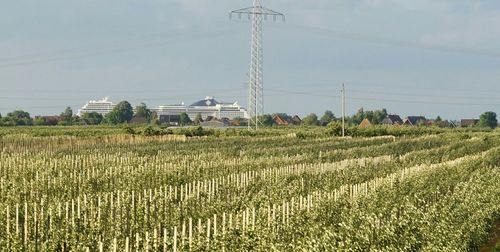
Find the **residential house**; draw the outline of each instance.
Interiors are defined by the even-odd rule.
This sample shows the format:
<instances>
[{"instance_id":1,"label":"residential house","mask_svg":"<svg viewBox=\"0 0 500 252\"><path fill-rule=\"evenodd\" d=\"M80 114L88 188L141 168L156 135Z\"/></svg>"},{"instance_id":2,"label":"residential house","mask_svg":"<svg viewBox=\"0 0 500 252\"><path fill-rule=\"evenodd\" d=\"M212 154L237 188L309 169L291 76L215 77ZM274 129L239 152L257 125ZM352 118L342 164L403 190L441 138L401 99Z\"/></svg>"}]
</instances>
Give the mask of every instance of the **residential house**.
<instances>
[{"instance_id":1,"label":"residential house","mask_svg":"<svg viewBox=\"0 0 500 252\"><path fill-rule=\"evenodd\" d=\"M44 125L48 125L52 126L57 125L62 121L62 117L60 116L42 116L42 119L43 117L45 122Z\"/></svg>"},{"instance_id":2,"label":"residential house","mask_svg":"<svg viewBox=\"0 0 500 252\"><path fill-rule=\"evenodd\" d=\"M210 120L206 120L200 123L200 126L205 127L214 128L227 127L231 126L231 121L227 118L217 119L219 118L210 118Z\"/></svg>"},{"instance_id":3,"label":"residential house","mask_svg":"<svg viewBox=\"0 0 500 252\"><path fill-rule=\"evenodd\" d=\"M360 128L364 128L371 127L372 125L372 123L367 119L369 118L365 118L359 125Z\"/></svg>"},{"instance_id":4,"label":"residential house","mask_svg":"<svg viewBox=\"0 0 500 252\"><path fill-rule=\"evenodd\" d=\"M412 126L417 126L423 124L427 125L427 120L425 117L421 116L409 116L403 121L403 125Z\"/></svg>"},{"instance_id":5,"label":"residential house","mask_svg":"<svg viewBox=\"0 0 500 252\"><path fill-rule=\"evenodd\" d=\"M289 121L290 119L280 115L275 115L274 117L273 115L273 120L276 125L289 125Z\"/></svg>"},{"instance_id":6,"label":"residential house","mask_svg":"<svg viewBox=\"0 0 500 252\"><path fill-rule=\"evenodd\" d=\"M456 128L456 125L451 121L446 120L442 121L434 122L434 125L441 128Z\"/></svg>"},{"instance_id":7,"label":"residential house","mask_svg":"<svg viewBox=\"0 0 500 252\"><path fill-rule=\"evenodd\" d=\"M462 119L460 123L460 126L463 127L472 127L476 125L479 121L478 119Z\"/></svg>"},{"instance_id":8,"label":"residential house","mask_svg":"<svg viewBox=\"0 0 500 252\"><path fill-rule=\"evenodd\" d=\"M399 115L387 115L387 117L383 120L382 120L381 124L384 125L402 125L403 123L403 121Z\"/></svg>"},{"instance_id":9,"label":"residential house","mask_svg":"<svg viewBox=\"0 0 500 252\"><path fill-rule=\"evenodd\" d=\"M293 116L291 119L291 123L294 125L300 125L302 123L302 119L297 115Z\"/></svg>"},{"instance_id":10,"label":"residential house","mask_svg":"<svg viewBox=\"0 0 500 252\"><path fill-rule=\"evenodd\" d=\"M299 125L303 122L302 121L300 117L296 115L290 118L291 117L287 117L279 115L275 115L274 117L273 115L273 120L276 125Z\"/></svg>"}]
</instances>

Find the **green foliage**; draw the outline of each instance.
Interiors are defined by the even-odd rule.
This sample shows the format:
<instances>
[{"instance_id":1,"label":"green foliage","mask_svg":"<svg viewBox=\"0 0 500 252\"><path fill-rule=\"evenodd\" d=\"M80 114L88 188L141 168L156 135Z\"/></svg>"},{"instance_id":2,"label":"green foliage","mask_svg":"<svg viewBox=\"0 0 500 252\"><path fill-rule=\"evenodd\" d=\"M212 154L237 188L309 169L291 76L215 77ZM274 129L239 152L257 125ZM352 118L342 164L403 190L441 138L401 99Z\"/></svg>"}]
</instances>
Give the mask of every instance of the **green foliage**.
<instances>
[{"instance_id":1,"label":"green foliage","mask_svg":"<svg viewBox=\"0 0 500 252\"><path fill-rule=\"evenodd\" d=\"M12 112L8 113L6 117L2 118L2 124L5 126L25 126L32 125L33 123L32 118L31 118L29 113L21 110L17 110Z\"/></svg>"},{"instance_id":2,"label":"green foliage","mask_svg":"<svg viewBox=\"0 0 500 252\"><path fill-rule=\"evenodd\" d=\"M189 117L185 112L184 112L180 114L179 122L179 126L186 126L192 124L192 120Z\"/></svg>"},{"instance_id":3,"label":"green foliage","mask_svg":"<svg viewBox=\"0 0 500 252\"><path fill-rule=\"evenodd\" d=\"M269 127L274 125L275 123L273 119L273 116L268 114L264 114L264 115L259 116L259 122L264 126L265 126Z\"/></svg>"},{"instance_id":4,"label":"green foliage","mask_svg":"<svg viewBox=\"0 0 500 252\"><path fill-rule=\"evenodd\" d=\"M110 113L106 114L105 119L106 122L110 124L117 124L126 123L130 121L132 119L133 115L133 109L129 102L127 101L122 101L116 105Z\"/></svg>"},{"instance_id":5,"label":"green foliage","mask_svg":"<svg viewBox=\"0 0 500 252\"><path fill-rule=\"evenodd\" d=\"M312 113L303 118L302 124L309 126L318 125L318 116L314 113Z\"/></svg>"},{"instance_id":6,"label":"green foliage","mask_svg":"<svg viewBox=\"0 0 500 252\"><path fill-rule=\"evenodd\" d=\"M33 120L33 125L40 126L46 125L46 119L44 117L40 116L35 116L35 118Z\"/></svg>"},{"instance_id":7,"label":"green foliage","mask_svg":"<svg viewBox=\"0 0 500 252\"><path fill-rule=\"evenodd\" d=\"M71 108L70 107L66 107L66 109L60 114L61 120L59 123L59 124L64 125L72 125L74 121L73 118L73 112Z\"/></svg>"},{"instance_id":8,"label":"green foliage","mask_svg":"<svg viewBox=\"0 0 500 252\"><path fill-rule=\"evenodd\" d=\"M386 109L371 111L366 111L362 108L360 108L355 115L354 115L348 119L349 124L355 125L359 125L366 117L372 124L376 125L379 124L386 118L388 114Z\"/></svg>"},{"instance_id":9,"label":"green foliage","mask_svg":"<svg viewBox=\"0 0 500 252\"><path fill-rule=\"evenodd\" d=\"M327 126L326 132L325 130L327 136L342 136L342 123L340 122L330 122Z\"/></svg>"},{"instance_id":10,"label":"green foliage","mask_svg":"<svg viewBox=\"0 0 500 252\"><path fill-rule=\"evenodd\" d=\"M485 127L492 128L492 129L496 128L498 124L497 116L498 115L494 112L489 111L484 113L480 116L480 120L478 124L477 123L477 127Z\"/></svg>"},{"instance_id":11,"label":"green foliage","mask_svg":"<svg viewBox=\"0 0 500 252\"><path fill-rule=\"evenodd\" d=\"M81 120L87 125L97 125L103 122L104 118L102 115L96 112L93 112L89 113L83 113L81 116Z\"/></svg>"},{"instance_id":12,"label":"green foliage","mask_svg":"<svg viewBox=\"0 0 500 252\"><path fill-rule=\"evenodd\" d=\"M140 105L136 106L135 111L135 116L138 117L143 117L148 119L149 122L152 118L152 114L151 110L147 107L145 103L141 103Z\"/></svg>"},{"instance_id":13,"label":"green foliage","mask_svg":"<svg viewBox=\"0 0 500 252\"><path fill-rule=\"evenodd\" d=\"M321 126L325 126L334 121L335 119L335 117L332 111L329 110L328 109L320 119L320 124Z\"/></svg>"}]
</instances>

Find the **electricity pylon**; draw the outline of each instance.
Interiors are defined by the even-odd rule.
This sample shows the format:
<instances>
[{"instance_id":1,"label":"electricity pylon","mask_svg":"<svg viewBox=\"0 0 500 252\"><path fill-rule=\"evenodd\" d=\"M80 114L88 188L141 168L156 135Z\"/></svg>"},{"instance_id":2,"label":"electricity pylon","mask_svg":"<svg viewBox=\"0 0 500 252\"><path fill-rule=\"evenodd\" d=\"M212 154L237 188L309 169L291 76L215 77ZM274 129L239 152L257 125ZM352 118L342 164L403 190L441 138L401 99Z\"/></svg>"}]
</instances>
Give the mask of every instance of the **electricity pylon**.
<instances>
[{"instance_id":1,"label":"electricity pylon","mask_svg":"<svg viewBox=\"0 0 500 252\"><path fill-rule=\"evenodd\" d=\"M253 6L251 7L241 9L230 12L230 18L234 14L238 15L241 20L241 15L247 15L252 21L252 32L251 53L250 74L248 101L249 99L248 108L249 119L248 126L249 130L254 124L256 131L261 123L259 117L263 114L264 110L263 75L263 39L262 41L263 21L268 17L272 17L275 22L278 17L281 17L284 22L285 16L281 13L262 7L262 0L253 0Z\"/></svg>"}]
</instances>

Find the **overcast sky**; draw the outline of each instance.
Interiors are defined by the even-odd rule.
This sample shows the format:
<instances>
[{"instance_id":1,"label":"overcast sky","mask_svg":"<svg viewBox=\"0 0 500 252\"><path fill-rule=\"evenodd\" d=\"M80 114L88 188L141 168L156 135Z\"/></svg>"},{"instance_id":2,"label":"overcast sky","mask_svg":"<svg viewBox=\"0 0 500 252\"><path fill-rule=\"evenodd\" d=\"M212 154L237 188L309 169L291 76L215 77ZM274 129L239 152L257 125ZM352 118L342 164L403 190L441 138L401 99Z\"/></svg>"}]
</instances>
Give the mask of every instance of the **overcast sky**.
<instances>
[{"instance_id":1,"label":"overcast sky","mask_svg":"<svg viewBox=\"0 0 500 252\"><path fill-rule=\"evenodd\" d=\"M403 115L422 115L432 118L438 115L451 119L478 117L480 113L490 110L500 113L500 0L263 0L266 7L286 14L286 22L266 21L264 32L264 59L265 113L282 112L303 115L312 112L321 114L328 109L340 116L340 89L343 81L347 84L347 112L351 114L360 108L371 109L387 108L389 112ZM15 109L23 109L34 115L58 114L68 105L76 111L87 101L109 96L113 102L128 100L133 104L144 102L150 106L183 102L190 103L210 95L227 102L237 101L247 106L247 76L250 58L250 22L246 17L229 19L228 11L250 6L250 0L16 0L3 2L0 11L0 111L3 115Z\"/></svg>"}]
</instances>

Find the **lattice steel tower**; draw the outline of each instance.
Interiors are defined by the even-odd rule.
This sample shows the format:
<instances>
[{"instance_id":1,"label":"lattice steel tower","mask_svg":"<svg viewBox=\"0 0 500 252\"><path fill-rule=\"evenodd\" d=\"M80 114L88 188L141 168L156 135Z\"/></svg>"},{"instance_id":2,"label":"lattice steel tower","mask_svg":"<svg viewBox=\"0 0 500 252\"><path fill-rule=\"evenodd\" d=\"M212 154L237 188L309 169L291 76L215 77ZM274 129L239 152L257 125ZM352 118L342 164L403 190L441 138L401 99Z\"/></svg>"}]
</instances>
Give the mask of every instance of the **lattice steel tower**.
<instances>
[{"instance_id":1,"label":"lattice steel tower","mask_svg":"<svg viewBox=\"0 0 500 252\"><path fill-rule=\"evenodd\" d=\"M264 113L264 101L263 78L263 31L263 20L267 19L268 16L273 18L274 22L279 16L284 22L285 18L284 14L262 7L262 0L253 0L253 6L246 8L233 11L229 14L231 18L233 14L237 14L240 19L242 15L247 15L252 21L251 59L250 66L248 108L249 119L248 126L250 129L253 125L257 131L260 123L259 117Z\"/></svg>"}]
</instances>

